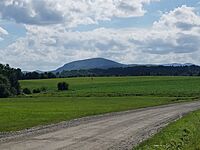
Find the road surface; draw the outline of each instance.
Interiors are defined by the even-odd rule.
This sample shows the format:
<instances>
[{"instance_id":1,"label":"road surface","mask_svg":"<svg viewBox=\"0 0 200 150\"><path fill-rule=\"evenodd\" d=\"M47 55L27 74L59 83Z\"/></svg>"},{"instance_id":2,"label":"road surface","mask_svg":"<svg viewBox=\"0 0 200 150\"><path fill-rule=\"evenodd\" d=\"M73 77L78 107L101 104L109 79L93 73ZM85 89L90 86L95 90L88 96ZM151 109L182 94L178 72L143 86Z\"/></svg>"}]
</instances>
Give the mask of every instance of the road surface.
<instances>
[{"instance_id":1,"label":"road surface","mask_svg":"<svg viewBox=\"0 0 200 150\"><path fill-rule=\"evenodd\" d=\"M115 150L130 150L136 145L143 140L148 138L170 122L181 117L182 115L200 108L200 102L193 102L191 103L183 103L147 108L136 110L117 113L113 113L109 114L79 119L68 122L64 122L54 125L46 127L41 127L29 130L11 134L12 135L6 135L6 139L4 134L0 139L0 150L108 150L106 149Z\"/></svg>"}]
</instances>

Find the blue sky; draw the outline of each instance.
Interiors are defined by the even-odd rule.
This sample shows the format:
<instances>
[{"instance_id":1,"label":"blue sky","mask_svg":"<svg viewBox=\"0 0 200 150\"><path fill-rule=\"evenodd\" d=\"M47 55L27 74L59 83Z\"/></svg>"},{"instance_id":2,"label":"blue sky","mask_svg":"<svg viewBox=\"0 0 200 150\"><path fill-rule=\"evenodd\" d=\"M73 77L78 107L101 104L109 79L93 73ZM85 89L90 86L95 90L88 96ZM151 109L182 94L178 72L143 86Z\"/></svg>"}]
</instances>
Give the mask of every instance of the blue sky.
<instances>
[{"instance_id":1,"label":"blue sky","mask_svg":"<svg viewBox=\"0 0 200 150\"><path fill-rule=\"evenodd\" d=\"M199 0L118 0L84 1L80 0L75 1L71 0L67 1L63 0L53 1L55 0L40 0L36 1L30 0L26 1L22 0L1 0L0 5L0 63L8 63L14 67L19 67L25 70L49 70L54 69L68 62L80 59L84 59L94 57L103 57L124 63L137 63L141 64L150 63L156 64L177 62L182 63L191 63L200 64L200 59L197 55L199 51L199 45L195 44L200 38L200 4Z\"/></svg>"},{"instance_id":2,"label":"blue sky","mask_svg":"<svg viewBox=\"0 0 200 150\"><path fill-rule=\"evenodd\" d=\"M17 40L18 38L23 37L26 35L26 30L24 26L25 25L20 24L17 24L14 22L3 20L1 20L0 25L3 28L10 34L6 36L3 41L0 41L0 48L3 48L1 49L5 48L10 44L11 44Z\"/></svg>"}]
</instances>

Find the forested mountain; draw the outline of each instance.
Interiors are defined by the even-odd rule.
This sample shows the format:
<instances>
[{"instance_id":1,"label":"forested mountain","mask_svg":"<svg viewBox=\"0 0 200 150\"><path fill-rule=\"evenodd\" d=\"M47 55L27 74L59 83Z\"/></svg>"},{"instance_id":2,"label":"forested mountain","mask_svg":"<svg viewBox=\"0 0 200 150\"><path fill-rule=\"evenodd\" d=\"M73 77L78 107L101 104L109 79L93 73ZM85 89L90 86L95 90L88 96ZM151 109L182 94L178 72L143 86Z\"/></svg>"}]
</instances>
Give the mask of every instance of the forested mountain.
<instances>
[{"instance_id":1,"label":"forested mountain","mask_svg":"<svg viewBox=\"0 0 200 150\"><path fill-rule=\"evenodd\" d=\"M44 72L40 73L36 72L26 72L22 73L20 68L18 69L10 68L9 65L4 65L0 64L0 94L3 95L15 95L20 93L20 88L18 80L33 79L47 79L51 78L68 77L74 77L95 76L200 76L200 66L197 66L192 64L164 65L133 65L125 65L117 63L114 67L102 69L103 68L85 69L84 69L65 71L55 73L51 72ZM122 67L117 67L117 65L121 66Z\"/></svg>"},{"instance_id":2,"label":"forested mountain","mask_svg":"<svg viewBox=\"0 0 200 150\"><path fill-rule=\"evenodd\" d=\"M157 66L180 67L189 66L193 66L194 64L189 63L181 64L177 63L167 64L158 65L148 64L143 65L137 64L122 64L108 59L102 58L90 58L92 59L88 59L75 61L68 63L61 67L51 72L56 73L60 73L64 71L70 71L75 72L71 70L83 70L100 69L118 68L134 67L141 66ZM35 71L35 72L39 73L43 73L41 72Z\"/></svg>"},{"instance_id":3,"label":"forested mountain","mask_svg":"<svg viewBox=\"0 0 200 150\"><path fill-rule=\"evenodd\" d=\"M91 58L93 59L88 59L76 61L69 63L65 64L64 66L59 68L52 72L56 73L64 71L79 70L85 70L98 68L99 69L117 68L121 67L125 67L126 65L118 63L114 61L102 58Z\"/></svg>"}]
</instances>

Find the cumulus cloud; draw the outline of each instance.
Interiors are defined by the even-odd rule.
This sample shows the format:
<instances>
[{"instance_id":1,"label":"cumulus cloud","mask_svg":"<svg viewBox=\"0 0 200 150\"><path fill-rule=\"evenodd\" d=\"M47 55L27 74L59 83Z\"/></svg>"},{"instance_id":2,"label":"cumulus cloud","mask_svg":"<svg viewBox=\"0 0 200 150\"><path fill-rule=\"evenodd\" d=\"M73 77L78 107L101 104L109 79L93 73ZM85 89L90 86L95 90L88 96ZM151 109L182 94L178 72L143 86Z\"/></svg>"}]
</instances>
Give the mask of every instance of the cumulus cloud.
<instances>
[{"instance_id":1,"label":"cumulus cloud","mask_svg":"<svg viewBox=\"0 0 200 150\"><path fill-rule=\"evenodd\" d=\"M164 29L172 29L183 30L192 29L194 27L199 27L200 25L200 16L195 12L195 8L191 7L188 7L184 5L182 6L177 8L173 10L168 13L163 14L159 21L155 22L154 25L155 28Z\"/></svg>"},{"instance_id":2,"label":"cumulus cloud","mask_svg":"<svg viewBox=\"0 0 200 150\"><path fill-rule=\"evenodd\" d=\"M149 63L184 62L199 63L200 61L198 55L200 51L200 16L196 13L194 8L185 6L182 6L162 15L159 21L154 22L153 26L149 29L137 28L113 29L101 28L89 31L82 32L74 31L69 31L65 25L66 24L54 24L46 26L26 25L27 32L27 36L17 40L14 44L9 45L7 49L1 52L7 58L2 58L5 62L13 64L21 67L25 70L33 70L35 69L50 70L73 60L95 57L103 57L108 58L125 63ZM119 7L118 13L111 13L119 16L126 15L130 10L134 10L134 8L129 7L125 4L119 3L122 5L115 5ZM139 4L151 2L149 0L145 0ZM129 4L132 2L124 0L123 2ZM123 1L109 1L111 5L113 2L121 2ZM92 3L97 1L86 1ZM79 13L79 8L75 10ZM110 18L107 14L105 18ZM126 8L126 11L120 12ZM18 59L12 59L17 56Z\"/></svg>"},{"instance_id":3,"label":"cumulus cloud","mask_svg":"<svg viewBox=\"0 0 200 150\"><path fill-rule=\"evenodd\" d=\"M123 54L127 53L128 47L132 47L126 39L127 39L128 34L121 36L119 32L102 28L91 31L83 32L77 32L63 31L61 26L52 26L48 28L38 27L33 26L28 28L29 30L26 37L20 39L15 43L11 44L3 53L4 56L7 56L6 60L6 62L10 62L18 66L27 66L26 69L30 68L30 63L32 68L35 68L43 66L44 70L49 68L54 69L58 66L70 61L80 59L94 57L103 57L108 56L112 53L113 54ZM13 57L16 57L17 55L20 60L14 59L13 61ZM40 65L38 63L43 64Z\"/></svg>"},{"instance_id":4,"label":"cumulus cloud","mask_svg":"<svg viewBox=\"0 0 200 150\"><path fill-rule=\"evenodd\" d=\"M103 20L109 20L113 17L134 17L143 16L146 12L143 7L144 5L149 3L153 1L160 1L158 0L75 0L77 1L71 0L0 0L0 10L1 18L13 20L20 23L40 25L58 24L65 23L65 26L72 27L76 26L80 24L93 24Z\"/></svg>"},{"instance_id":5,"label":"cumulus cloud","mask_svg":"<svg viewBox=\"0 0 200 150\"><path fill-rule=\"evenodd\" d=\"M183 5L184 6L174 9L176 10L171 11L168 13L163 14L159 21L155 22L154 23L151 32L148 32L148 33L143 44L143 50L146 52L157 54L166 54L171 52L178 53L192 53L192 52L200 50L200 45L198 44L200 40L200 16L195 13L195 9L194 8Z\"/></svg>"}]
</instances>

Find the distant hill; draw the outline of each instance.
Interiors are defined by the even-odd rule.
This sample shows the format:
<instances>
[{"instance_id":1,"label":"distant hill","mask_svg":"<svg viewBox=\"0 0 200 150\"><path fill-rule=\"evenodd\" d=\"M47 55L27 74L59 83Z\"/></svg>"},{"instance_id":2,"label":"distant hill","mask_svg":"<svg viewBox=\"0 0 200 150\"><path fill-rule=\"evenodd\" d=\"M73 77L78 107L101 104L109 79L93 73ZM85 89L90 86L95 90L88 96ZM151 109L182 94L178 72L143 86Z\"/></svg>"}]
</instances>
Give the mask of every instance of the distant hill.
<instances>
[{"instance_id":1,"label":"distant hill","mask_svg":"<svg viewBox=\"0 0 200 150\"><path fill-rule=\"evenodd\" d=\"M170 67L177 67L192 66L196 66L196 65L189 63L182 64L178 63L164 64L130 64L122 64L108 59L102 58L90 58L92 59L88 59L75 61L68 63L61 67L51 72L56 73L60 73L64 71L82 70L99 69L103 69L118 68L135 67L140 67L144 66L149 67L161 66Z\"/></svg>"},{"instance_id":2,"label":"distant hill","mask_svg":"<svg viewBox=\"0 0 200 150\"><path fill-rule=\"evenodd\" d=\"M88 59L76 61L69 63L68 63L63 66L59 68L52 72L54 72L55 73L64 71L79 70L85 70L99 68L97 69L101 69L116 68L125 67L128 65L122 64L121 64L117 62L110 60L102 58L91 58L93 59Z\"/></svg>"},{"instance_id":3,"label":"distant hill","mask_svg":"<svg viewBox=\"0 0 200 150\"><path fill-rule=\"evenodd\" d=\"M172 63L170 64L163 64L163 66L171 66L175 67L184 66L192 66L196 64L188 63L181 64L179 63Z\"/></svg>"},{"instance_id":4,"label":"distant hill","mask_svg":"<svg viewBox=\"0 0 200 150\"><path fill-rule=\"evenodd\" d=\"M124 64L113 61L108 59L100 58L91 58L93 59L88 59L76 61L68 63L61 67L53 71L49 71L45 72L38 70L37 70L33 72L23 72L23 76L22 79L43 79L61 77L70 77L101 76L200 76L200 66L190 63L186 63L180 64L182 63L160 64Z\"/></svg>"}]
</instances>

